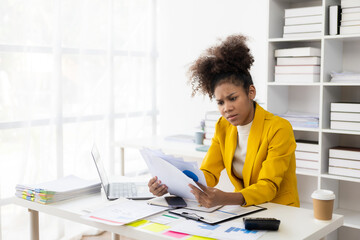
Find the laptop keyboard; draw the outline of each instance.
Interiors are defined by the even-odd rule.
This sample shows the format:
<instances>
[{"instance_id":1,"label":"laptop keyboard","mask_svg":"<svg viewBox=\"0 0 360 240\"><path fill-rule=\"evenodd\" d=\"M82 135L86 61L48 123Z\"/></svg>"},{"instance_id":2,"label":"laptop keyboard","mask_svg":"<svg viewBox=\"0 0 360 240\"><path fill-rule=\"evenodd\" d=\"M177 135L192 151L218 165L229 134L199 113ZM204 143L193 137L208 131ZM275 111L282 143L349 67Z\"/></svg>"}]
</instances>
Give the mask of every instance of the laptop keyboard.
<instances>
[{"instance_id":1,"label":"laptop keyboard","mask_svg":"<svg viewBox=\"0 0 360 240\"><path fill-rule=\"evenodd\" d=\"M136 197L137 195L137 191L136 184L131 182L125 182L123 183L112 183L111 186L111 192L115 195L119 197Z\"/></svg>"}]
</instances>

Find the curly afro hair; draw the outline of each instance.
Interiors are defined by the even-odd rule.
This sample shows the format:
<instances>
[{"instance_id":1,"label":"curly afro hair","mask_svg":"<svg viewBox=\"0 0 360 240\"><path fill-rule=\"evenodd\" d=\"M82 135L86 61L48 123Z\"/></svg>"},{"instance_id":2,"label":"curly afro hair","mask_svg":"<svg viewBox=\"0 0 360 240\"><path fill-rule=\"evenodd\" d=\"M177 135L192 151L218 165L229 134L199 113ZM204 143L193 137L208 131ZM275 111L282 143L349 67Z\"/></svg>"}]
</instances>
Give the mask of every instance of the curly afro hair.
<instances>
[{"instance_id":1,"label":"curly afro hair","mask_svg":"<svg viewBox=\"0 0 360 240\"><path fill-rule=\"evenodd\" d=\"M199 92L210 97L210 99L213 99L215 87L221 82L228 81L238 86L243 86L247 94L249 89L249 88L253 83L251 76L249 72L254 60L249 48L247 47L246 42L247 38L242 35L231 35L219 44L209 48L196 60L193 63L190 67L188 72L189 76L189 82L192 86L192 96Z\"/></svg>"}]
</instances>

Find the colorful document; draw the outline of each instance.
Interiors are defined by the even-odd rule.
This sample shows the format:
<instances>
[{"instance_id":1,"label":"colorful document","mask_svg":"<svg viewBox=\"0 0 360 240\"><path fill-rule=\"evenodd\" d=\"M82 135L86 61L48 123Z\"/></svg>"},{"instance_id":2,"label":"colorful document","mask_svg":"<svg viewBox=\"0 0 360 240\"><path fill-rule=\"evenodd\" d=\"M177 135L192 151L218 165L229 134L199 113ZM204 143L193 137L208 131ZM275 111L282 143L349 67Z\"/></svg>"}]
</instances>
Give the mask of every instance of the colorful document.
<instances>
[{"instance_id":1,"label":"colorful document","mask_svg":"<svg viewBox=\"0 0 360 240\"><path fill-rule=\"evenodd\" d=\"M180 162L176 159L172 161L168 160L170 156L166 155L166 157L160 156L159 152L147 149L144 149L140 151L152 175L153 176L157 176L159 180L163 183L168 187L168 193L185 198L191 199L195 199L194 195L190 192L191 188L187 185L192 184L197 187L194 179L200 182L204 181L204 175L199 169L195 174L195 169L190 162L189 164L190 170L180 170L177 166L171 163L177 162L178 163ZM183 162L182 167L186 168L185 166L188 162Z\"/></svg>"},{"instance_id":2,"label":"colorful document","mask_svg":"<svg viewBox=\"0 0 360 240\"><path fill-rule=\"evenodd\" d=\"M141 201L137 201L125 199L120 199L122 200L118 200L116 204L105 207L94 211L83 216L82 217L86 219L107 224L112 225L123 225L135 221L166 210L167 208L164 207L148 205L146 202Z\"/></svg>"}]
</instances>

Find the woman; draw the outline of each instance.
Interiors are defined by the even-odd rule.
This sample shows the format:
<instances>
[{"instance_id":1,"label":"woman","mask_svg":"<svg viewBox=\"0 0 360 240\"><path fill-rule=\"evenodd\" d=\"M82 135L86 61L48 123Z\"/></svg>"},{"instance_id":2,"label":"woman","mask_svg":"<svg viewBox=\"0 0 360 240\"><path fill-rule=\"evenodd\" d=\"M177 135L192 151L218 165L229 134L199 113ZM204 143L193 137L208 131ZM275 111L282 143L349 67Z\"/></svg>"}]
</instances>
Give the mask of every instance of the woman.
<instances>
[{"instance_id":1,"label":"woman","mask_svg":"<svg viewBox=\"0 0 360 240\"><path fill-rule=\"evenodd\" d=\"M219 44L206 50L193 64L189 69L190 79L193 89L193 95L199 92L215 99L222 117L216 123L214 136L210 147L200 167L206 178L207 186L200 185L203 191L190 184L191 190L200 204L206 207L210 207L218 205L238 205L246 206L260 204L266 202L271 202L299 207L299 202L295 169L295 152L296 144L291 126L288 121L266 111L254 101L256 94L256 90L249 72L254 60L246 43L246 37L239 35L229 36L229 37ZM213 187L218 183L221 171L225 169L235 188L234 192L225 192ZM149 189L155 196L161 196L167 192L167 187L155 177L149 181Z\"/></svg>"}]
</instances>

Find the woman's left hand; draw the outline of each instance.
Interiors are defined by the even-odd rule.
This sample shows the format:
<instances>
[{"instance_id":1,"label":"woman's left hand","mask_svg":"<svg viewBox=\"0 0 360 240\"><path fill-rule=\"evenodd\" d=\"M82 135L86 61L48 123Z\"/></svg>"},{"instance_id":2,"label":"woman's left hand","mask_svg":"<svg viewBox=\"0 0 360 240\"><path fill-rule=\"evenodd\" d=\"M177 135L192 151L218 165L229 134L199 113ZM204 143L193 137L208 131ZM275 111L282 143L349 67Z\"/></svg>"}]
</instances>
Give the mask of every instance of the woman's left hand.
<instances>
[{"instance_id":1,"label":"woman's left hand","mask_svg":"<svg viewBox=\"0 0 360 240\"><path fill-rule=\"evenodd\" d=\"M190 183L189 186L192 189L191 192L196 198L199 203L203 206L208 208L220 205L224 205L226 198L226 192L224 192L216 188L208 187L203 185L199 183L196 184L204 191L202 191Z\"/></svg>"}]
</instances>

